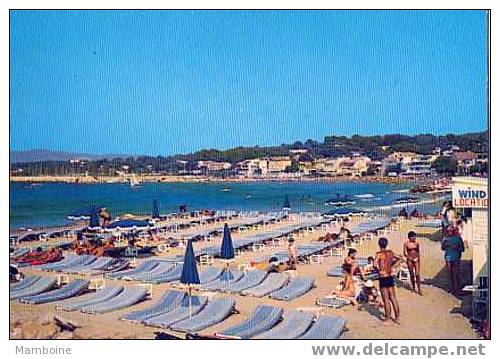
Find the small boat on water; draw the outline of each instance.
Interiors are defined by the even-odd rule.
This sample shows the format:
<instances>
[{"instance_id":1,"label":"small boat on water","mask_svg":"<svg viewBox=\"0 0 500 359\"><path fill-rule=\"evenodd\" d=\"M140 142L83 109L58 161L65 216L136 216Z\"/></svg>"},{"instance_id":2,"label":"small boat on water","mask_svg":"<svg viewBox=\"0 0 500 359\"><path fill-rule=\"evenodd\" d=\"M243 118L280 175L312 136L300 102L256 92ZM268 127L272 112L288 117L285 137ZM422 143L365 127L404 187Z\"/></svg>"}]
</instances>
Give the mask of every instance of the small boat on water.
<instances>
[{"instance_id":1,"label":"small boat on water","mask_svg":"<svg viewBox=\"0 0 500 359\"><path fill-rule=\"evenodd\" d=\"M418 197L412 196L403 196L405 197L401 197L393 201L393 204L412 204L421 202L421 201Z\"/></svg>"},{"instance_id":2,"label":"small boat on water","mask_svg":"<svg viewBox=\"0 0 500 359\"><path fill-rule=\"evenodd\" d=\"M339 206L353 205L356 203L354 198L353 197L349 195L339 194L338 193L333 197L331 198L326 201L325 202L326 205Z\"/></svg>"},{"instance_id":3,"label":"small boat on water","mask_svg":"<svg viewBox=\"0 0 500 359\"><path fill-rule=\"evenodd\" d=\"M227 192L231 191L231 188L230 188L226 186L222 188L221 191L223 192Z\"/></svg>"},{"instance_id":4,"label":"small boat on water","mask_svg":"<svg viewBox=\"0 0 500 359\"><path fill-rule=\"evenodd\" d=\"M133 175L129 178L130 187L139 187L140 185L139 178L138 180L137 176Z\"/></svg>"}]
</instances>

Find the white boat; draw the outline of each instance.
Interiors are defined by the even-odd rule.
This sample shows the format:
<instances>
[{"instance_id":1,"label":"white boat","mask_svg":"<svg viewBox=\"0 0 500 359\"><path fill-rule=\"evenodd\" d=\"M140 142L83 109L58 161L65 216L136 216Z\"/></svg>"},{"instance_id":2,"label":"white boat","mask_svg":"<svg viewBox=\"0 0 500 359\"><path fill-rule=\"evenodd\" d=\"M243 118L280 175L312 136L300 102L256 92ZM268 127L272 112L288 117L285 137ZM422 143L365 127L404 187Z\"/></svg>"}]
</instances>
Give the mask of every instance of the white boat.
<instances>
[{"instance_id":1,"label":"white boat","mask_svg":"<svg viewBox=\"0 0 500 359\"><path fill-rule=\"evenodd\" d=\"M130 187L136 187L140 186L140 183L138 178L136 178L138 177L134 175L129 178Z\"/></svg>"}]
</instances>

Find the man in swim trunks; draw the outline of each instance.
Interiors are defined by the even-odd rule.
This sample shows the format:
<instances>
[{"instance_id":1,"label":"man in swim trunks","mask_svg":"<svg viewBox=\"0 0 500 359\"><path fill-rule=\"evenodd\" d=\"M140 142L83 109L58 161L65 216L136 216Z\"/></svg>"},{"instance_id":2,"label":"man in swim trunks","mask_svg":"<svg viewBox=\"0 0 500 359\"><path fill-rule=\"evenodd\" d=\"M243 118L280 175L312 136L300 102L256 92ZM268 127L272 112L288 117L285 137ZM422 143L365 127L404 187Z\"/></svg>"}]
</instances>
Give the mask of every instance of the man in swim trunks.
<instances>
[{"instance_id":1,"label":"man in swim trunks","mask_svg":"<svg viewBox=\"0 0 500 359\"><path fill-rule=\"evenodd\" d=\"M384 322L387 322L391 317L391 307L394 311L394 322L399 324L399 317L400 313L399 309L399 305L397 301L394 287L395 285L394 281L393 268L399 261L392 250L387 250L388 240L382 236L378 242L380 250L376 253L375 260L375 264L379 271L380 276L379 281L380 290L384 307L385 315Z\"/></svg>"},{"instance_id":2,"label":"man in swim trunks","mask_svg":"<svg viewBox=\"0 0 500 359\"><path fill-rule=\"evenodd\" d=\"M408 233L408 240L404 243L403 248L403 254L406 259L407 264L409 272L412 289L422 296L420 276L420 250L419 243L416 239L416 234L413 230Z\"/></svg>"}]
</instances>

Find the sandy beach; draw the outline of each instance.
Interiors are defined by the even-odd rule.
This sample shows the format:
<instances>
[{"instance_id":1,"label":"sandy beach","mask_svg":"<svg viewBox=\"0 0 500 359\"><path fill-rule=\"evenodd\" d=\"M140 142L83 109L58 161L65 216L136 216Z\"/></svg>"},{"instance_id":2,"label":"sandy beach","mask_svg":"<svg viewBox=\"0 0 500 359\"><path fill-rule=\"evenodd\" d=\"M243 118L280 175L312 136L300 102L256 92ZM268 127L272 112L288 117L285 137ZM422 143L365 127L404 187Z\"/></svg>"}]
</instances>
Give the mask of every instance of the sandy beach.
<instances>
[{"instance_id":1,"label":"sandy beach","mask_svg":"<svg viewBox=\"0 0 500 359\"><path fill-rule=\"evenodd\" d=\"M478 337L465 316L468 310L467 299L461 300L448 293L447 280L442 253L439 242L440 234L436 229L417 227L417 221L402 221L399 231L385 235L389 240L389 247L400 255L408 230L415 230L421 243L423 288L424 295L420 296L408 289L407 283L398 283L396 291L401 310L401 324L380 325L380 314L377 310L365 311L353 306L336 309L315 306L315 299L328 294L340 283L340 278L333 278L326 275L328 269L341 263L341 257L323 256L319 264L300 264L296 275L307 275L315 278L315 287L303 296L289 302L278 301L270 298L257 298L217 293L212 295L219 297L229 296L235 299L238 313L230 316L223 322L203 330L201 334L212 334L220 331L247 318L257 305L266 304L283 307L285 315L292 310L300 308L322 314L341 316L347 320L347 330L341 338L348 339L383 339L428 338L439 339L454 338L473 339ZM154 285L144 284L152 289L152 298L128 308L104 314L94 315L77 312L65 312L55 308L54 304L29 305L14 301L10 301L10 335L11 339L46 338L72 338L77 339L100 338L122 339L155 338L155 332L166 332L183 338L185 334L123 321L118 318L129 312L146 308L154 304L171 285L167 284ZM257 251L245 251L238 256L232 266L244 265L265 255L286 250L286 244L272 246L268 245ZM74 332L60 332L53 319L54 315L71 321L79 326ZM376 238L358 245L359 256L373 255L377 249ZM298 245L313 241L325 234L325 230L318 230L296 237ZM470 249L464 253L462 264L463 282L470 282ZM220 237L212 242L195 242L195 250L208 246L220 245ZM26 273L37 273L47 276L53 274L30 268L21 270ZM125 285L138 285L138 283L105 279L106 284L119 282ZM183 254L183 248L174 248L167 255ZM237 239L245 234L234 233L233 239ZM336 232L335 228L327 228L328 232ZM355 225L351 221L348 226ZM74 278L74 274L67 277Z\"/></svg>"}]
</instances>

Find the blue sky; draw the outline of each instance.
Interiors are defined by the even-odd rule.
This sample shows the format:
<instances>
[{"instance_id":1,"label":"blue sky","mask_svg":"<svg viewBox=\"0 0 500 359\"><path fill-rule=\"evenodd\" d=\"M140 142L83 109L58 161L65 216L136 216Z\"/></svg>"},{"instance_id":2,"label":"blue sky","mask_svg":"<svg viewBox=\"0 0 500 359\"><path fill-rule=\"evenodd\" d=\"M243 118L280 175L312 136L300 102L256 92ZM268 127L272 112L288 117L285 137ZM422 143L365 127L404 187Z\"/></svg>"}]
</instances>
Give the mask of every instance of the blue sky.
<instances>
[{"instance_id":1,"label":"blue sky","mask_svg":"<svg viewBox=\"0 0 500 359\"><path fill-rule=\"evenodd\" d=\"M310 139L321 140L327 135L365 135L395 133L460 133L485 130L487 126L486 14L480 11L129 11L13 11L10 15L10 47L11 79L10 138L12 151L39 148L79 152L165 155L188 152L204 148L228 148L240 145L272 145Z\"/></svg>"}]
</instances>

